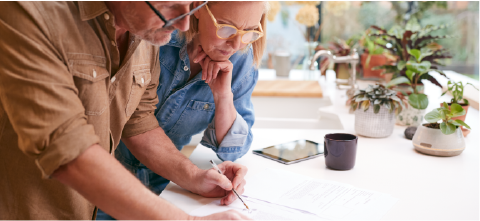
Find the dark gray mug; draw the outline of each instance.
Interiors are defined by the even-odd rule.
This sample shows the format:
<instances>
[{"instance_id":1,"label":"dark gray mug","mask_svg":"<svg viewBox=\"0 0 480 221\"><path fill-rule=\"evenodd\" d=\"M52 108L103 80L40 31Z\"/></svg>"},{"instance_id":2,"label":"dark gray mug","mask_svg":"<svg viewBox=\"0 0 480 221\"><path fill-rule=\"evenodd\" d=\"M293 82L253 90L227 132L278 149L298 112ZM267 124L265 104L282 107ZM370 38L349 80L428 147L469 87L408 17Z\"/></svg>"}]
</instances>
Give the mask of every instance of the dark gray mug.
<instances>
[{"instance_id":1,"label":"dark gray mug","mask_svg":"<svg viewBox=\"0 0 480 221\"><path fill-rule=\"evenodd\" d=\"M353 168L355 164L357 145L358 137L354 135L350 134L336 133L331 134L326 134L324 138L324 153L326 166L331 169L340 170L349 170Z\"/></svg>"}]
</instances>

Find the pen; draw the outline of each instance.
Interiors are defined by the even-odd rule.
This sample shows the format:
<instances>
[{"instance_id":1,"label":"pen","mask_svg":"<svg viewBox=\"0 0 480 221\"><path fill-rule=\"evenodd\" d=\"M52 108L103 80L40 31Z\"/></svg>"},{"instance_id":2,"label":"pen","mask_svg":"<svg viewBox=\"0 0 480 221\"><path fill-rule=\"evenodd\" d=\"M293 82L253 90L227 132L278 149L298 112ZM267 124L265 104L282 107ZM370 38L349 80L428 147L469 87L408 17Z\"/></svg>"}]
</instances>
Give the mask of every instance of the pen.
<instances>
[{"instance_id":1,"label":"pen","mask_svg":"<svg viewBox=\"0 0 480 221\"><path fill-rule=\"evenodd\" d=\"M215 164L213 160L210 160L211 165L215 168L213 169L216 169L219 174L223 175L223 174L216 164ZM240 197L233 187L232 186L232 190L235 194L242 202L246 207L249 211L250 210L248 206L245 203Z\"/></svg>"}]
</instances>

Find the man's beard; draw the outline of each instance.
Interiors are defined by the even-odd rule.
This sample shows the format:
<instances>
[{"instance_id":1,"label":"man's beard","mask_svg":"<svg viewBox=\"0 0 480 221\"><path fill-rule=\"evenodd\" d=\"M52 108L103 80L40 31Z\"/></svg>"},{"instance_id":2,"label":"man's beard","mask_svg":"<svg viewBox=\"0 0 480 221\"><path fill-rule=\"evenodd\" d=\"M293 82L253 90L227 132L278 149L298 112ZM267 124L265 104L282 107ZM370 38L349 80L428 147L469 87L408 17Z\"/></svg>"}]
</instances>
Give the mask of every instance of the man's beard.
<instances>
[{"instance_id":1,"label":"man's beard","mask_svg":"<svg viewBox=\"0 0 480 221\"><path fill-rule=\"evenodd\" d=\"M137 36L140 38L148 42L153 45L158 46L162 46L166 44L170 41L171 37L171 34L169 33L161 33L166 30L162 29L157 29L155 30L149 30L145 32L140 35ZM168 29L169 31L173 29Z\"/></svg>"}]
</instances>

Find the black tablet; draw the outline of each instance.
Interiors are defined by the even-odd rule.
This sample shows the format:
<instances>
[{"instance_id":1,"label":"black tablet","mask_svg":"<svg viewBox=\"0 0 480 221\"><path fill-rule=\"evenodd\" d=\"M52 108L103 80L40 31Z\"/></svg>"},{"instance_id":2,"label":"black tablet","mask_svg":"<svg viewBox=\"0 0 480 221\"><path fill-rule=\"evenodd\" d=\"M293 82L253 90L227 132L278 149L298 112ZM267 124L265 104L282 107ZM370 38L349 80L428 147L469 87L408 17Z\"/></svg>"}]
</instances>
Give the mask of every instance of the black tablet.
<instances>
[{"instance_id":1,"label":"black tablet","mask_svg":"<svg viewBox=\"0 0 480 221\"><path fill-rule=\"evenodd\" d=\"M253 150L253 153L260 156L285 164L291 164L310 159L323 155L323 144L319 144L315 142L308 140L298 140L290 142L267 147L259 150Z\"/></svg>"}]
</instances>

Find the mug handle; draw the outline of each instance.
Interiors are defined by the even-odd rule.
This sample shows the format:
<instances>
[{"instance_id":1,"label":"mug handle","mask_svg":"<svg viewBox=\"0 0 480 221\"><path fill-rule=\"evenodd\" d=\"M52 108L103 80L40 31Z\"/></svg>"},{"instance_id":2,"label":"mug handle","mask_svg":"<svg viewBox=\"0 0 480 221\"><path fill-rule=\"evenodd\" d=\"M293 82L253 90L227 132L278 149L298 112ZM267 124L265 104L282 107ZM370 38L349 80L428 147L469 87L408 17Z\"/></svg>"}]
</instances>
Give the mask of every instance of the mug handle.
<instances>
[{"instance_id":1,"label":"mug handle","mask_svg":"<svg viewBox=\"0 0 480 221\"><path fill-rule=\"evenodd\" d=\"M324 140L324 156L327 157L328 153L326 142Z\"/></svg>"}]
</instances>

